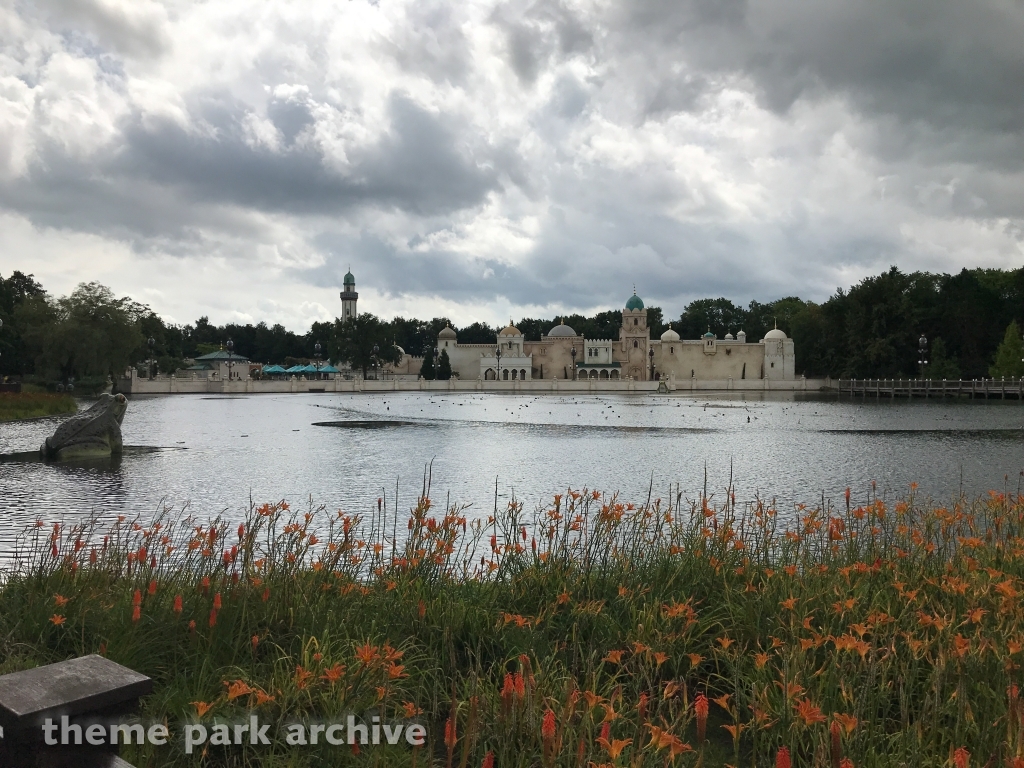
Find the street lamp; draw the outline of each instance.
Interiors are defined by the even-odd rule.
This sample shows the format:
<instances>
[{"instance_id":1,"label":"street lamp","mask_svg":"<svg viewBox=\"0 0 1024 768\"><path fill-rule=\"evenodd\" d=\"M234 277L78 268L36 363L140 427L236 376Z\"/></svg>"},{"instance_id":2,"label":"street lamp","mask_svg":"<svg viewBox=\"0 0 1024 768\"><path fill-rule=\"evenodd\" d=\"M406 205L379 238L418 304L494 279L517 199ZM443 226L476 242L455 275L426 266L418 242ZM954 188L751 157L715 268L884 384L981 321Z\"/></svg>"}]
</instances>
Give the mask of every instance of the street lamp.
<instances>
[{"instance_id":1,"label":"street lamp","mask_svg":"<svg viewBox=\"0 0 1024 768\"><path fill-rule=\"evenodd\" d=\"M374 380L378 380L378 367L379 363L378 359L379 347L376 343L372 349L372 353L374 376Z\"/></svg>"},{"instance_id":2,"label":"street lamp","mask_svg":"<svg viewBox=\"0 0 1024 768\"><path fill-rule=\"evenodd\" d=\"M150 337L148 340L149 354L149 379L153 380L153 354L155 342L154 338Z\"/></svg>"},{"instance_id":3,"label":"street lamp","mask_svg":"<svg viewBox=\"0 0 1024 768\"><path fill-rule=\"evenodd\" d=\"M924 367L928 365L928 342L926 337L923 333L919 339L918 354L918 364L921 368L921 375L924 376Z\"/></svg>"},{"instance_id":4,"label":"street lamp","mask_svg":"<svg viewBox=\"0 0 1024 768\"><path fill-rule=\"evenodd\" d=\"M233 364L233 349L234 345L232 340L230 339L226 342L226 347L228 352L229 378L230 382L232 378Z\"/></svg>"},{"instance_id":5,"label":"street lamp","mask_svg":"<svg viewBox=\"0 0 1024 768\"><path fill-rule=\"evenodd\" d=\"M650 380L654 380L655 371L654 366L654 350L651 346L648 353L650 362Z\"/></svg>"},{"instance_id":6,"label":"street lamp","mask_svg":"<svg viewBox=\"0 0 1024 768\"><path fill-rule=\"evenodd\" d=\"M577 375L575 360L577 353L574 345L573 345L570 352L572 364L573 381L577 379Z\"/></svg>"},{"instance_id":7,"label":"street lamp","mask_svg":"<svg viewBox=\"0 0 1024 768\"><path fill-rule=\"evenodd\" d=\"M497 362L497 366L496 381L500 379L500 367L501 349L500 344L496 347L495 354Z\"/></svg>"},{"instance_id":8,"label":"street lamp","mask_svg":"<svg viewBox=\"0 0 1024 768\"><path fill-rule=\"evenodd\" d=\"M314 346L315 357L316 359L317 379L320 379L321 353L322 348L320 343L316 342Z\"/></svg>"}]
</instances>

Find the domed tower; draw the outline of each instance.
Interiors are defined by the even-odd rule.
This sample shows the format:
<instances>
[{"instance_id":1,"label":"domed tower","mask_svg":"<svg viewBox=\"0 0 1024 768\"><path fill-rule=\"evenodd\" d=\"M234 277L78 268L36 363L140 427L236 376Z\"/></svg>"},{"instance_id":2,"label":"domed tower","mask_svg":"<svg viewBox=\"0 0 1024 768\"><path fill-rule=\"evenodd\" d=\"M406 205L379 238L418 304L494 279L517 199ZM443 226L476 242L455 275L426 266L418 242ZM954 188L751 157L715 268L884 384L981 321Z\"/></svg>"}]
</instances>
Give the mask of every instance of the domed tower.
<instances>
[{"instance_id":1,"label":"domed tower","mask_svg":"<svg viewBox=\"0 0 1024 768\"><path fill-rule=\"evenodd\" d=\"M339 294L342 302L342 313L341 317L343 321L354 319L357 315L357 306L358 294L355 290L355 278L349 270L344 277L343 282L344 290Z\"/></svg>"},{"instance_id":2,"label":"domed tower","mask_svg":"<svg viewBox=\"0 0 1024 768\"><path fill-rule=\"evenodd\" d=\"M622 315L622 325L620 333L619 355L624 374L638 380L647 380L649 376L649 362L648 358L649 340L649 329L647 323L647 312L642 299L635 293L627 300Z\"/></svg>"}]
</instances>

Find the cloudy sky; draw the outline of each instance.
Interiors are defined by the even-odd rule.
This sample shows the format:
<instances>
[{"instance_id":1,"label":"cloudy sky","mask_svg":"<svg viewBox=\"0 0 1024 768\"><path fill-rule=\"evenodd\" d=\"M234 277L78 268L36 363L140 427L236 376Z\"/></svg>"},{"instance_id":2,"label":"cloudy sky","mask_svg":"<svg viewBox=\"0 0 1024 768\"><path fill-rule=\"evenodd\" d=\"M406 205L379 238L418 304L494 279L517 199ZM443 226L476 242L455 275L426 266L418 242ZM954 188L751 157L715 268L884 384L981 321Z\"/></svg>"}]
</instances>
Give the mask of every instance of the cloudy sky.
<instances>
[{"instance_id":1,"label":"cloudy sky","mask_svg":"<svg viewBox=\"0 0 1024 768\"><path fill-rule=\"evenodd\" d=\"M363 310L382 315L450 316L460 323L621 306L632 290L675 315L692 298L723 295L742 303L794 295L818 300L894 263L906 270L956 271L965 266L1018 267L1024 263L1024 11L1020 0L979 0L970 3L761 0L339 0L335 2L92 0L0 0L0 273L32 272L56 295L92 279L147 303L174 322L268 320L299 331L338 314L341 277L352 266Z\"/></svg>"}]
</instances>

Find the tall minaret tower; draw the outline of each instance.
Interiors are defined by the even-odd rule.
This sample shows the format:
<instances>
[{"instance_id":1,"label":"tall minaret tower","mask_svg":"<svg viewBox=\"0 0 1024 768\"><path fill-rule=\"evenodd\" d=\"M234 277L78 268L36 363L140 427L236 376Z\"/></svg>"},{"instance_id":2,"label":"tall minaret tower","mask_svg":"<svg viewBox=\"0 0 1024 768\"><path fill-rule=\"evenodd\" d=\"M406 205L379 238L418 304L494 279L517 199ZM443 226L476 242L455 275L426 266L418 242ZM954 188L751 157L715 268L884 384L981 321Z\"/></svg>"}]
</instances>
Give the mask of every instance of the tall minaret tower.
<instances>
[{"instance_id":1,"label":"tall minaret tower","mask_svg":"<svg viewBox=\"0 0 1024 768\"><path fill-rule=\"evenodd\" d=\"M344 289L340 294L342 305L342 314L341 319L345 321L353 319L357 316L357 306L358 294L355 290L355 280L353 275L350 270L344 277L343 285Z\"/></svg>"}]
</instances>

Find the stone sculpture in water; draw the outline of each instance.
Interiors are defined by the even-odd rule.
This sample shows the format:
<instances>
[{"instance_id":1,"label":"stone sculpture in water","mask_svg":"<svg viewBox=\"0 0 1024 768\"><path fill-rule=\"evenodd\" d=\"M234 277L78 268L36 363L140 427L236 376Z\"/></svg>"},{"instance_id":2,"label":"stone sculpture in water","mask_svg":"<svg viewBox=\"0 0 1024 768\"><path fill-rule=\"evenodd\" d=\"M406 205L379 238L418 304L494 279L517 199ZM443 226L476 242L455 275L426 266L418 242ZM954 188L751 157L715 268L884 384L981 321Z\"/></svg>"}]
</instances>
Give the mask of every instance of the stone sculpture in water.
<instances>
[{"instance_id":1,"label":"stone sculpture in water","mask_svg":"<svg viewBox=\"0 0 1024 768\"><path fill-rule=\"evenodd\" d=\"M49 461L76 460L109 457L120 454L123 447L121 425L127 406L127 398L122 394L112 395L104 392L92 407L71 417L59 425L54 434L47 438L40 450L42 458Z\"/></svg>"}]
</instances>

